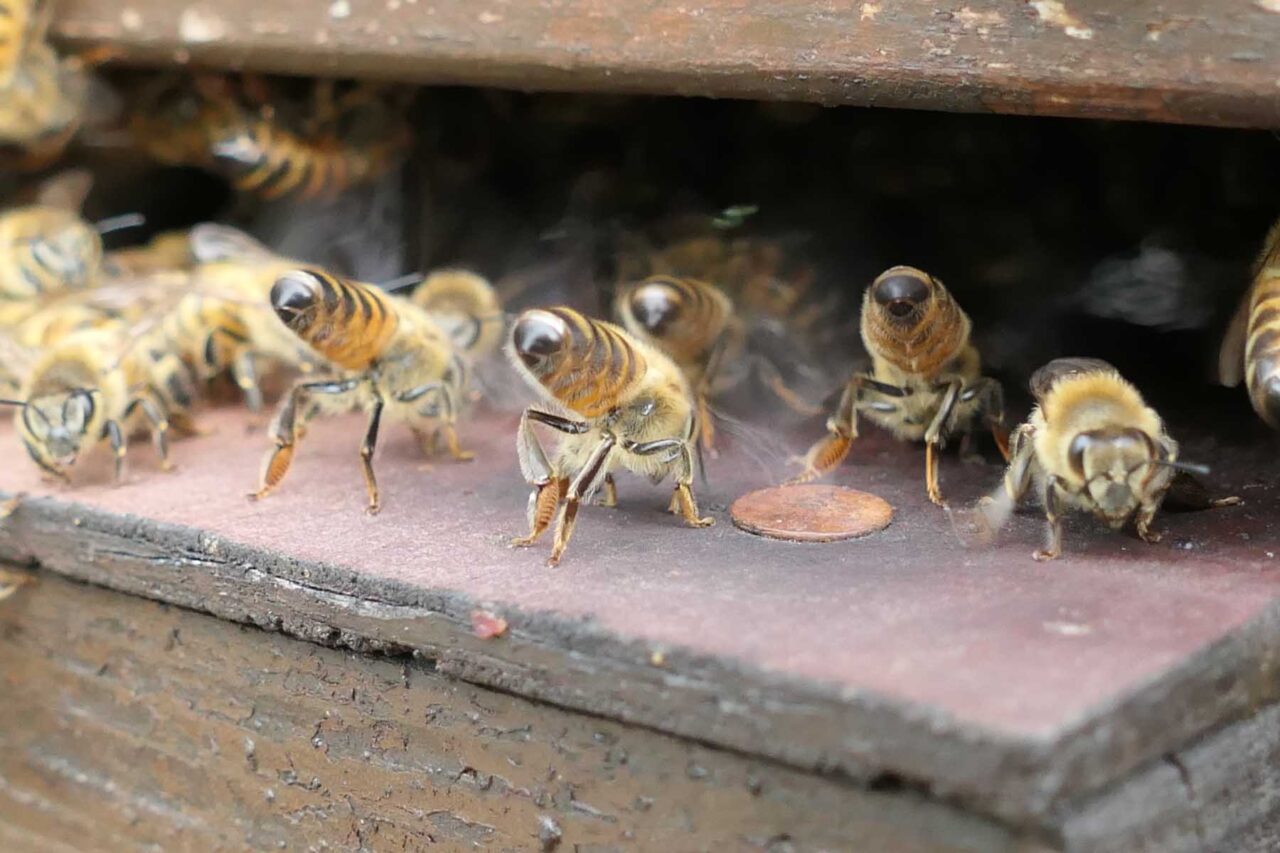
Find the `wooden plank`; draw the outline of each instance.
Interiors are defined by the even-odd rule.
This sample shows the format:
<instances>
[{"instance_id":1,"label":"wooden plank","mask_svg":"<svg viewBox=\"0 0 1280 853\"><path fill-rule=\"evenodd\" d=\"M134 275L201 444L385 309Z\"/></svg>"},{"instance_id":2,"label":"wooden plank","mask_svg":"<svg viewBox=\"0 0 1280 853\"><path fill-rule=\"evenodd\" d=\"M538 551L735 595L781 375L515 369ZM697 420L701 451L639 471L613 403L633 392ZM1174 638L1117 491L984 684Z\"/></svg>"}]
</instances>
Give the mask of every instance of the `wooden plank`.
<instances>
[{"instance_id":1,"label":"wooden plank","mask_svg":"<svg viewBox=\"0 0 1280 853\"><path fill-rule=\"evenodd\" d=\"M1227 3L1188 0L1120 5L1089 0L972 1L939 4L928 0L813 2L798 0L697 0L681 3L604 0L488 0L307 0L199 2L71 0L60 5L55 33L72 46L115 44L130 61L168 65L176 62L292 73L349 75L546 90L632 92L758 98L964 111L1097 117L1255 127L1280 127L1280 7L1273 0Z\"/></svg>"},{"instance_id":2,"label":"wooden plank","mask_svg":"<svg viewBox=\"0 0 1280 853\"><path fill-rule=\"evenodd\" d=\"M112 850L309 849L314 846L358 849L620 850L640 843L646 849L822 850L857 849L911 853L1034 850L1027 838L908 791L870 791L728 752L457 682L411 656L363 655L331 649L45 575L0 607L0 652L7 684L0 699L0 843L5 849Z\"/></svg>"},{"instance_id":3,"label":"wooden plank","mask_svg":"<svg viewBox=\"0 0 1280 853\"><path fill-rule=\"evenodd\" d=\"M541 565L546 552L511 551L505 540L523 525L525 491L511 454L512 416L486 412L465 433L480 458L469 466L441 464L423 473L408 438L388 429L379 463L386 504L378 518L366 518L355 456L358 417L316 423L282 492L259 505L244 501L264 450L234 411L209 414L214 433L176 446L180 474L166 477L150 472L139 448L131 482L115 489L89 480L70 492L45 485L25 466L4 472L0 487L37 495L0 526L0 556L37 561L59 573L323 642L373 650L417 651L458 678L813 770L835 772L869 786L904 785L1016 824L1034 825L1210 732L1276 701L1280 636L1280 579L1270 570L1280 517L1275 486L1250 487L1246 509L1166 517L1167 542L1153 548L1083 522L1070 528L1071 555L1056 566L1029 560L1041 528L1034 516L1017 518L996 548L960 553L944 517L923 498L918 450L868 435L858 465L840 475L883 494L899 511L889 531L856 543L812 548L760 541L725 524L722 508L760 475L731 453L714 465L704 499L721 524L709 531L685 530L660 512L666 494L624 479L620 510L586 509L567 561L555 571ZM1262 445L1213 456L1223 489L1251 483L1270 450ZM478 641L469 630L469 614L482 604L506 616L513 630L500 641ZM971 500L989 486L982 476L961 477L950 459L944 473L957 501ZM1208 439L1187 438L1187 455L1210 459Z\"/></svg>"}]
</instances>

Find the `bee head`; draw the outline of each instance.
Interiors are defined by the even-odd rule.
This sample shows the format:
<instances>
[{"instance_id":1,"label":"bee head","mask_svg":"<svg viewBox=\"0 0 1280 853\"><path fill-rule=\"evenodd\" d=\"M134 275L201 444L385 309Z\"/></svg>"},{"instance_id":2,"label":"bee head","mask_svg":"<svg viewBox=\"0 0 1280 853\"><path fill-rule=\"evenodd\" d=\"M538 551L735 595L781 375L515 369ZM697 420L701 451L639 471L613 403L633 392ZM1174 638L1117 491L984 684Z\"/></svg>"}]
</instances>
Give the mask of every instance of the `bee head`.
<instances>
[{"instance_id":1,"label":"bee head","mask_svg":"<svg viewBox=\"0 0 1280 853\"><path fill-rule=\"evenodd\" d=\"M296 331L307 327L311 322L321 298L321 282L314 274L305 270L292 270L279 277L273 285L269 296L272 307L279 318L288 327Z\"/></svg>"},{"instance_id":2,"label":"bee head","mask_svg":"<svg viewBox=\"0 0 1280 853\"><path fill-rule=\"evenodd\" d=\"M914 320L933 294L933 280L925 273L912 267L898 266L883 273L871 284L871 295L875 302L891 321L905 324Z\"/></svg>"},{"instance_id":3,"label":"bee head","mask_svg":"<svg viewBox=\"0 0 1280 853\"><path fill-rule=\"evenodd\" d=\"M670 327L679 317L682 312L684 300L680 291L672 282L658 277L644 282L633 291L629 300L629 308L638 325L652 336L658 338L663 337Z\"/></svg>"},{"instance_id":4,"label":"bee head","mask_svg":"<svg viewBox=\"0 0 1280 853\"><path fill-rule=\"evenodd\" d=\"M551 371L553 358L568 350L570 340L570 329L563 319L550 311L538 309L524 311L518 318L512 328L511 346L514 353L531 373L539 377Z\"/></svg>"},{"instance_id":5,"label":"bee head","mask_svg":"<svg viewBox=\"0 0 1280 853\"><path fill-rule=\"evenodd\" d=\"M1158 460L1155 444L1149 435L1141 430L1132 428L1107 428L1082 432L1072 439L1068 449L1068 463L1073 473L1084 480L1086 489L1099 514L1114 527L1120 527L1139 502L1138 494L1151 471L1149 466Z\"/></svg>"},{"instance_id":6,"label":"bee head","mask_svg":"<svg viewBox=\"0 0 1280 853\"><path fill-rule=\"evenodd\" d=\"M27 401L21 405L18 414L19 431L29 454L43 467L57 471L73 464L81 450L94 418L96 407L94 394L81 388L66 395L50 396Z\"/></svg>"}]
</instances>

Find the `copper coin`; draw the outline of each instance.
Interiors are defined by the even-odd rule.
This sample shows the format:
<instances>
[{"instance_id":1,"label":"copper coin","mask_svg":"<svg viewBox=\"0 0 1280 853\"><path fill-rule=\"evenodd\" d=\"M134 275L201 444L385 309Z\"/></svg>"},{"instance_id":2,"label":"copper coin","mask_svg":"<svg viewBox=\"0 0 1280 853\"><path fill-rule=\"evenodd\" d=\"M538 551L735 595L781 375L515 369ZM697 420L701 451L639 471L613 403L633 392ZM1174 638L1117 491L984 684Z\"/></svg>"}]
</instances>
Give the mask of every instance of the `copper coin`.
<instances>
[{"instance_id":1,"label":"copper coin","mask_svg":"<svg viewBox=\"0 0 1280 853\"><path fill-rule=\"evenodd\" d=\"M736 526L751 533L786 540L810 542L824 542L856 538L884 529L893 517L893 506L876 495L847 488L827 485L786 485L753 491L737 499L730 508L731 517Z\"/></svg>"}]
</instances>

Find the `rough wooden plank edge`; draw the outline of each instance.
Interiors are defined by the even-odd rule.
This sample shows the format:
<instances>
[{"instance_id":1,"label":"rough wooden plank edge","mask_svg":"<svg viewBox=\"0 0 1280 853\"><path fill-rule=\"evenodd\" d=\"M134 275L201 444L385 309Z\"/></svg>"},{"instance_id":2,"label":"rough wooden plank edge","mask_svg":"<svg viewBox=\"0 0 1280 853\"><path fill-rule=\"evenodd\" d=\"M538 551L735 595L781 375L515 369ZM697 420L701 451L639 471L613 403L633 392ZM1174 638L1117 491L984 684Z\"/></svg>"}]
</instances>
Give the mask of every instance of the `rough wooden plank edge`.
<instances>
[{"instance_id":1,"label":"rough wooden plank edge","mask_svg":"<svg viewBox=\"0 0 1280 853\"><path fill-rule=\"evenodd\" d=\"M1280 18L1266 3L1213 5L1184 0L1117 11L1071 7L1091 4L978 0L953 10L926 0L837 4L741 3L726 0L629 6L602 0L480 5L458 0L318 3L290 0L274 3L173 4L160 0L134 0L125 8L98 0L73 0L60 6L54 33L72 49L110 44L129 62L165 66L181 63L297 74L326 74L544 90L723 96L962 111L1125 119L1254 127L1280 126L1274 69L1280 60Z\"/></svg>"},{"instance_id":2,"label":"rough wooden plank edge","mask_svg":"<svg viewBox=\"0 0 1280 853\"><path fill-rule=\"evenodd\" d=\"M607 634L587 621L570 621L552 614L513 612L443 590L424 590L360 575L340 567L300 561L227 542L195 530L46 499L32 499L0 526L0 559L39 566L65 576L330 645L365 651L416 652L433 662L438 671L473 683L870 786L901 785L1021 827L1042 827L1055 816L1160 756L1184 747L1212 729L1256 714L1279 694L1280 606L1110 707L1101 707L1060 740L1013 741L928 709L770 674L724 661L664 648L662 666L654 666L651 648ZM469 614L478 604L498 608L512 628L502 641L481 641L470 633Z\"/></svg>"}]
</instances>

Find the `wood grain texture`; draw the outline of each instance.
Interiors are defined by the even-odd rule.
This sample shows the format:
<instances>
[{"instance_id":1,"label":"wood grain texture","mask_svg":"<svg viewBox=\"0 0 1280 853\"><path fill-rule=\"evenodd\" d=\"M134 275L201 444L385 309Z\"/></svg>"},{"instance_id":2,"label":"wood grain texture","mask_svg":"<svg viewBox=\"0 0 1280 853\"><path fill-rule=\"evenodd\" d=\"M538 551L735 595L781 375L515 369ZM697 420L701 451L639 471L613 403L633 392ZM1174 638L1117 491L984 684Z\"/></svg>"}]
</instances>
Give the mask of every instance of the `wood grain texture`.
<instances>
[{"instance_id":1,"label":"wood grain texture","mask_svg":"<svg viewBox=\"0 0 1280 853\"><path fill-rule=\"evenodd\" d=\"M336 650L46 575L0 607L0 653L6 664L0 704L0 847L9 850L421 849L556 850L872 850L899 853L977 853L1036 849L1039 842L905 791L872 792L734 754L457 682L409 655L395 658Z\"/></svg>"},{"instance_id":2,"label":"wood grain texture","mask_svg":"<svg viewBox=\"0 0 1280 853\"><path fill-rule=\"evenodd\" d=\"M1280 13L1273 2L1178 0L1156 4L1117 4L1086 0L935 2L928 0L829 2L717 0L674 4L660 0L540 0L536 2L449 0L284 0L274 3L137 0L124 4L93 0L71 0L61 5L55 33L72 46L112 43L131 61L165 64L184 62L282 72L363 76L547 90L633 92L761 98L963 111L1098 117L1259 127L1280 126Z\"/></svg>"}]
</instances>

